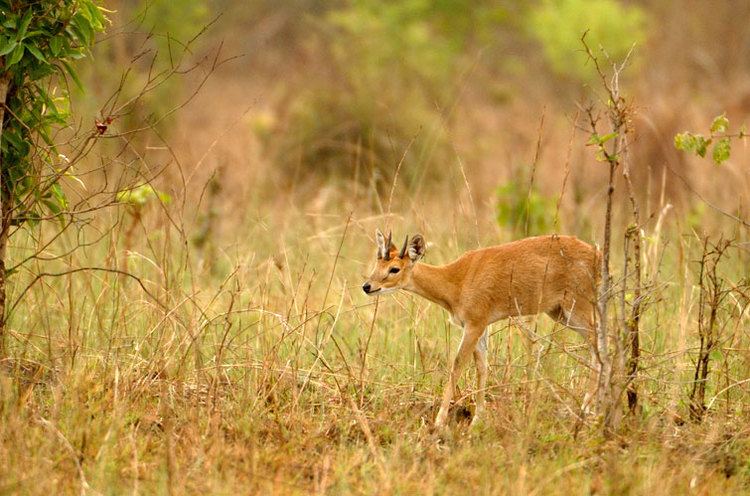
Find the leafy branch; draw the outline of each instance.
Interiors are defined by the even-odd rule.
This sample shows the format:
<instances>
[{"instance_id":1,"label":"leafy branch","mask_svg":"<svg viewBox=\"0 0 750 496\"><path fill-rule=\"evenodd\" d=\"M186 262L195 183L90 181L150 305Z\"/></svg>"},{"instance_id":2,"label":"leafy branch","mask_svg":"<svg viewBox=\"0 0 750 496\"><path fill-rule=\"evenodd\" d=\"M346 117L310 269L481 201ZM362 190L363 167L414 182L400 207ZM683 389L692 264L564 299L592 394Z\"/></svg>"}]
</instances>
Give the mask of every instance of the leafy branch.
<instances>
[{"instance_id":1,"label":"leafy branch","mask_svg":"<svg viewBox=\"0 0 750 496\"><path fill-rule=\"evenodd\" d=\"M738 132L734 133L729 133L729 121L724 113L714 118L710 127L708 135L689 132L683 132L676 135L674 139L674 145L679 150L692 153L702 158L706 157L709 147L711 147L711 155L712 159L716 165L720 165L727 161L731 155L731 143L732 139L744 139L748 137L748 133L746 125L741 126Z\"/></svg>"}]
</instances>

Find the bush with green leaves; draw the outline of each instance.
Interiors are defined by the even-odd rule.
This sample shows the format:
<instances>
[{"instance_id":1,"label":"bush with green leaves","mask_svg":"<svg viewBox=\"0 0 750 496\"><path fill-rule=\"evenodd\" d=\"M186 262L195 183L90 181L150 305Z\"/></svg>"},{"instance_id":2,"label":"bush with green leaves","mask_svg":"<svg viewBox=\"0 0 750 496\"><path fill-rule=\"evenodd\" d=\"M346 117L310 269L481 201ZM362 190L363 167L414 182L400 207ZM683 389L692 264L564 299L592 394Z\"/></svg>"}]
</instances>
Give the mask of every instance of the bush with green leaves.
<instances>
[{"instance_id":1,"label":"bush with green leaves","mask_svg":"<svg viewBox=\"0 0 750 496\"><path fill-rule=\"evenodd\" d=\"M135 87L139 87L149 77L153 77L153 73L162 73L173 69L185 54L191 40L199 34L209 20L209 8L204 0L181 0L177 2L170 0L142 0L136 4L136 9L134 13L135 21L147 32L152 34L149 45L153 47L156 59L152 66L151 56L143 58L134 77ZM181 80L177 78L170 78L156 86L143 99L145 111L149 113L154 121L158 120L175 106L175 95L181 91ZM128 18L120 21L129 22Z\"/></svg>"},{"instance_id":2,"label":"bush with green leaves","mask_svg":"<svg viewBox=\"0 0 750 496\"><path fill-rule=\"evenodd\" d=\"M412 143L402 174L407 183L424 177L420 168L410 166L424 163L441 150L451 156L444 133L450 98L455 90L454 83L466 46L473 38L489 32L489 27L503 20L504 10L485 2L406 0L402 1L356 0L323 15L326 42L331 54L333 75L318 81L307 81L304 89L296 94L289 116L290 128L278 154L281 161L296 171L301 156L303 170L353 176L353 159L359 150L370 161L378 176L388 182L405 149ZM439 167L431 167L431 173L439 173Z\"/></svg>"},{"instance_id":3,"label":"bush with green leaves","mask_svg":"<svg viewBox=\"0 0 750 496\"><path fill-rule=\"evenodd\" d=\"M581 49L581 37L586 31L589 44L596 49L602 47L612 60L622 60L634 44L642 43L646 38L646 15L640 7L630 4L626 5L617 0L545 0L531 10L527 23L528 29L532 36L541 43L545 58L556 73L584 81L593 78L595 74L587 63L587 56Z\"/></svg>"},{"instance_id":4,"label":"bush with green leaves","mask_svg":"<svg viewBox=\"0 0 750 496\"><path fill-rule=\"evenodd\" d=\"M68 203L61 182L72 176L73 162L59 154L54 140L56 132L68 124L68 90L70 81L81 84L71 63L86 56L96 34L104 29L106 20L102 9L94 0L39 0L32 2L0 1L0 154L0 356L5 352L6 289L6 250L12 227L35 222L47 218L61 219L68 209ZM88 138L79 143L75 152L79 158L89 149L95 135L95 130Z\"/></svg>"},{"instance_id":5,"label":"bush with green leaves","mask_svg":"<svg viewBox=\"0 0 750 496\"><path fill-rule=\"evenodd\" d=\"M148 204L155 200L157 200L163 204L169 204L171 201L171 196L166 193L155 188L149 184L144 184L133 188L120 191L116 194L116 201L127 206L130 211L134 213L139 212Z\"/></svg>"},{"instance_id":6,"label":"bush with green leaves","mask_svg":"<svg viewBox=\"0 0 750 496\"><path fill-rule=\"evenodd\" d=\"M496 219L499 226L519 235L531 235L546 234L553 226L552 213L556 210L555 200L542 194L537 188L524 185L520 179L513 179L497 187L496 193Z\"/></svg>"},{"instance_id":7,"label":"bush with green leaves","mask_svg":"<svg viewBox=\"0 0 750 496\"><path fill-rule=\"evenodd\" d=\"M105 19L101 8L92 1L69 1L47 0L28 3L0 0L3 30L0 36L0 54L2 58L1 81L7 81L7 87L2 95L6 110L2 124L2 138L0 142L3 194L13 201L12 207L24 220L37 219L45 216L45 210L56 215L66 208L66 200L59 182L69 171L63 157L58 155L53 139L53 130L68 123L68 82L80 83L71 62L85 56L94 40L95 33L104 30Z\"/></svg>"}]
</instances>

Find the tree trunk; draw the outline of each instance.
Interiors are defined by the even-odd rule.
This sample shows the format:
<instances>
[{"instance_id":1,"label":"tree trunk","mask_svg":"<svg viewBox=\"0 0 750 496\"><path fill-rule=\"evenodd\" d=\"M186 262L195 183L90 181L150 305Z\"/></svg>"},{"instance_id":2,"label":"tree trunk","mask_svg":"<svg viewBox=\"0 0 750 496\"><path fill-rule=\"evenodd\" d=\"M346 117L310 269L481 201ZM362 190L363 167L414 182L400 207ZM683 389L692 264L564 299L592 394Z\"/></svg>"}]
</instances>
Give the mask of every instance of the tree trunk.
<instances>
[{"instance_id":1,"label":"tree trunk","mask_svg":"<svg viewBox=\"0 0 750 496\"><path fill-rule=\"evenodd\" d=\"M10 225L12 205L6 171L3 162L3 158L0 152L0 358L6 357L6 277L5 260L6 248ZM2 74L0 77L0 141L2 138L2 131L4 126L5 110L5 103L7 98L9 86L9 78L7 74ZM0 56L0 65L4 61Z\"/></svg>"}]
</instances>

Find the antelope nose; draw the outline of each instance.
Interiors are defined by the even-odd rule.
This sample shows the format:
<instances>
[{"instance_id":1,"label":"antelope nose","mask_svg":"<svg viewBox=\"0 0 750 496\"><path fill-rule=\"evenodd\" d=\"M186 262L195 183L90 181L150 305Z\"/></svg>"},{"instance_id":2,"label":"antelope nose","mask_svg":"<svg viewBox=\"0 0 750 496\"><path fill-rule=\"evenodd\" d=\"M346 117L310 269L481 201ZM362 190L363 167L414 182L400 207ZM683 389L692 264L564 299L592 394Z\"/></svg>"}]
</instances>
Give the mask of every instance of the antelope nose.
<instances>
[{"instance_id":1,"label":"antelope nose","mask_svg":"<svg viewBox=\"0 0 750 496\"><path fill-rule=\"evenodd\" d=\"M371 290L371 286L369 282L366 282L362 287L362 288L364 292L369 294L370 290Z\"/></svg>"}]
</instances>

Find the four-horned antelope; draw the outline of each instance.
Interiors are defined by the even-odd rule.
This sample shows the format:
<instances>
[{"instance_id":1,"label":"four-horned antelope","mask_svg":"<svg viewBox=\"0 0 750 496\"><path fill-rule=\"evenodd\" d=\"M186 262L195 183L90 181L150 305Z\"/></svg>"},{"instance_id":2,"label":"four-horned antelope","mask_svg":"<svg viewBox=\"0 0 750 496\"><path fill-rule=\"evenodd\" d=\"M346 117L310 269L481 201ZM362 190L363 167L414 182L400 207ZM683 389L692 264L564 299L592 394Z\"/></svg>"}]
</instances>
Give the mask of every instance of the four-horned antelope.
<instances>
[{"instance_id":1,"label":"four-horned antelope","mask_svg":"<svg viewBox=\"0 0 750 496\"><path fill-rule=\"evenodd\" d=\"M412 292L444 307L451 314L451 322L464 328L463 336L451 369L435 424L439 428L445 424L457 381L472 353L477 367L478 385L473 425L482 417L487 376L487 326L503 318L545 313L555 320L581 333L592 347L595 319L595 298L598 273L598 253L596 248L574 237L554 235L532 237L496 246L470 251L447 265L435 266L417 262L425 255L425 240L420 234L406 238L400 251L392 242L390 233L387 239L378 229L376 233L377 247L377 265L362 289L369 295L385 294L401 289Z\"/></svg>"}]
</instances>

